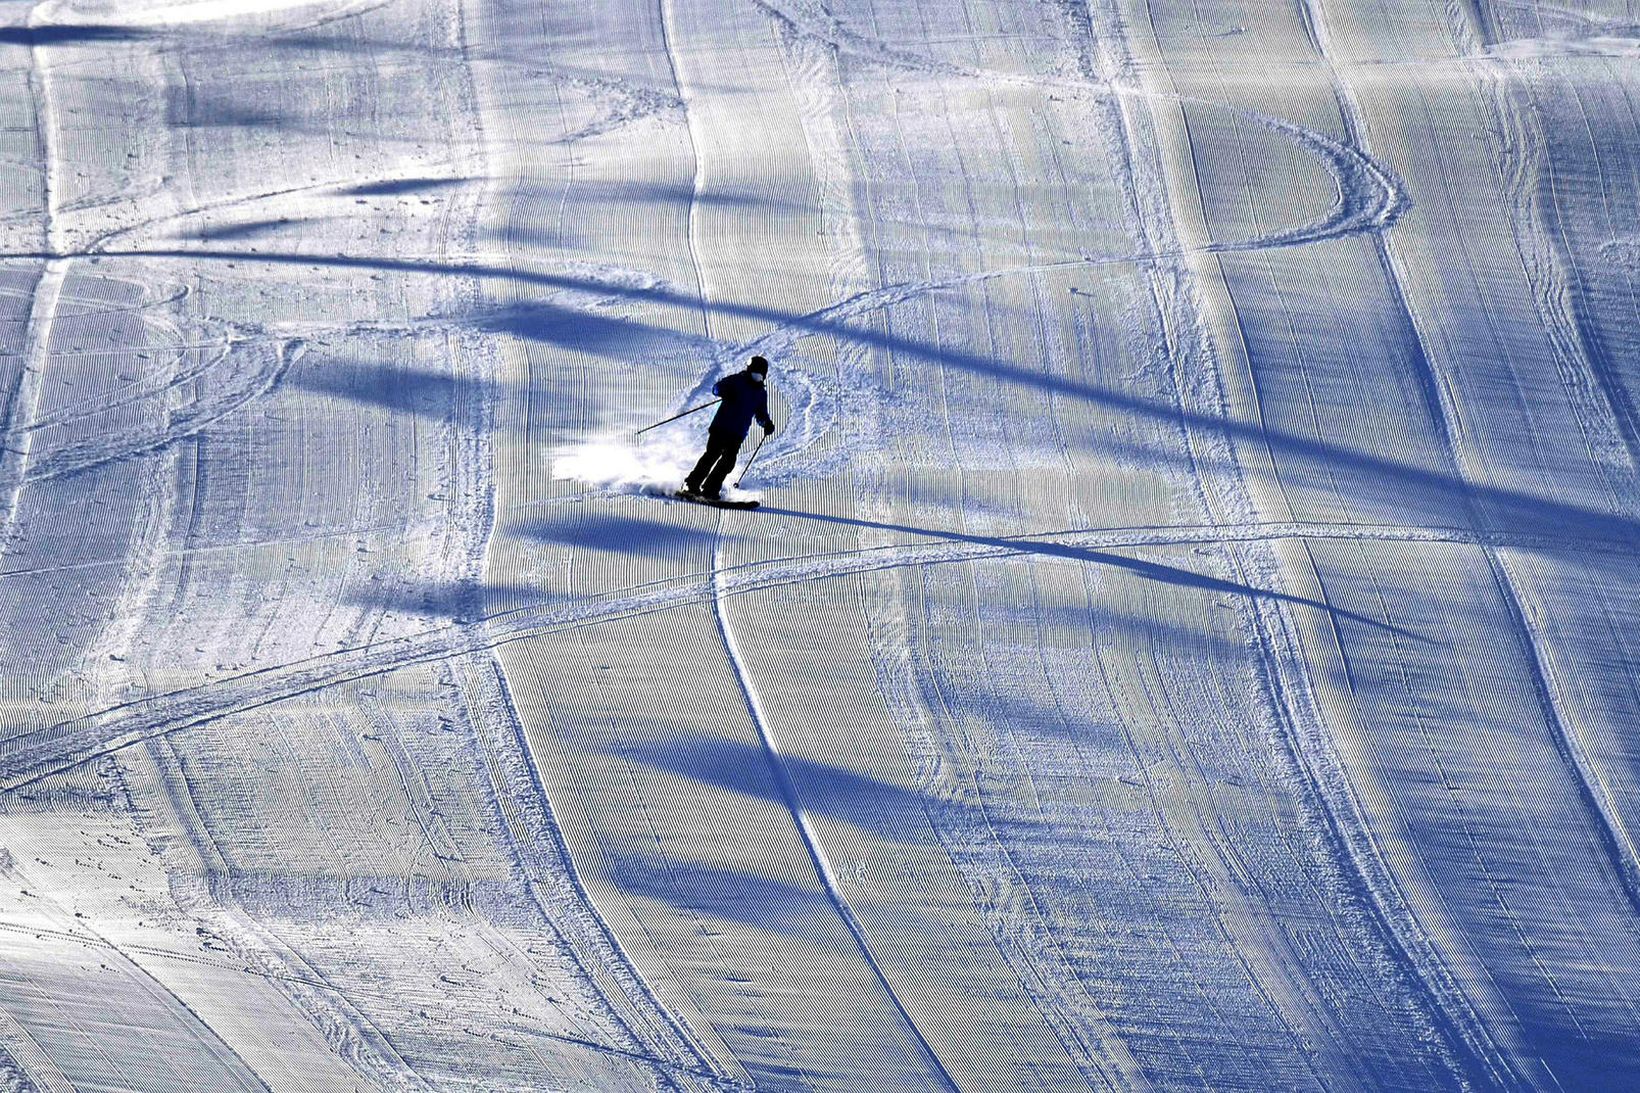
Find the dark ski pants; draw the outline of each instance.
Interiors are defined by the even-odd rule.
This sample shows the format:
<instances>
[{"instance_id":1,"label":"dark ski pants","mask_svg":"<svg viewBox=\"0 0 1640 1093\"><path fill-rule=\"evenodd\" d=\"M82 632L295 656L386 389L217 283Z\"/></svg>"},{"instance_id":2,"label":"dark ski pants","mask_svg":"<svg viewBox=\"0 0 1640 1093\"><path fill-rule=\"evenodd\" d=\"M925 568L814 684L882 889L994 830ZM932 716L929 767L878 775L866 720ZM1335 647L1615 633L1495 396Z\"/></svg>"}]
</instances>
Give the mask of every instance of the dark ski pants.
<instances>
[{"instance_id":1,"label":"dark ski pants","mask_svg":"<svg viewBox=\"0 0 1640 1093\"><path fill-rule=\"evenodd\" d=\"M745 436L709 430L706 450L684 482L689 490L710 496L720 493L724 481L735 465Z\"/></svg>"}]
</instances>

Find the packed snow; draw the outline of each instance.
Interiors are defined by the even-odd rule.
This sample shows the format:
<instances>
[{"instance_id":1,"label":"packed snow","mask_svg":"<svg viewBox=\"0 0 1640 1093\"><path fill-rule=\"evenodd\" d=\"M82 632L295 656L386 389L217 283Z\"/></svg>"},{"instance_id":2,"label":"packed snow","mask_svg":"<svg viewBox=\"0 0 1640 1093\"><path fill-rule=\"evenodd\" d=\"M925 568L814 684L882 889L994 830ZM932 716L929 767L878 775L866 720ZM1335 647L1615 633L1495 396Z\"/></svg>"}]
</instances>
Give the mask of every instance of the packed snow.
<instances>
[{"instance_id":1,"label":"packed snow","mask_svg":"<svg viewBox=\"0 0 1640 1093\"><path fill-rule=\"evenodd\" d=\"M1640 1083L1640 15L1634 0L641 0L0 0L0 1090L1309 1089L1634 1090ZM723 511L671 497L703 446L709 413L685 414L755 353L768 357L776 433L748 438L729 492L763 507Z\"/></svg>"}]
</instances>

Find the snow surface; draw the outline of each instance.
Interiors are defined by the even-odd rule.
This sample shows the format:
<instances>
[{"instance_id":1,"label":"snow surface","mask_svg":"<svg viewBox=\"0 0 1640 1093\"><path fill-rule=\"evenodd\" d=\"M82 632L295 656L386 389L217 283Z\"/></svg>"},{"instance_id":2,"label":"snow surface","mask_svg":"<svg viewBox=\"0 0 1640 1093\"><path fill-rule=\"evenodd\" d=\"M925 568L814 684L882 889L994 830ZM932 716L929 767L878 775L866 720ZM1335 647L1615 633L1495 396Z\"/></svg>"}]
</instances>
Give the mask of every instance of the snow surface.
<instances>
[{"instance_id":1,"label":"snow surface","mask_svg":"<svg viewBox=\"0 0 1640 1093\"><path fill-rule=\"evenodd\" d=\"M1201 0L0 0L0 1089L1640 1089L1640 9L1630 0ZM706 413L633 438L636 427L694 405L752 352L768 356L779 424L744 482L761 511L723 511L664 500L701 446Z\"/></svg>"}]
</instances>

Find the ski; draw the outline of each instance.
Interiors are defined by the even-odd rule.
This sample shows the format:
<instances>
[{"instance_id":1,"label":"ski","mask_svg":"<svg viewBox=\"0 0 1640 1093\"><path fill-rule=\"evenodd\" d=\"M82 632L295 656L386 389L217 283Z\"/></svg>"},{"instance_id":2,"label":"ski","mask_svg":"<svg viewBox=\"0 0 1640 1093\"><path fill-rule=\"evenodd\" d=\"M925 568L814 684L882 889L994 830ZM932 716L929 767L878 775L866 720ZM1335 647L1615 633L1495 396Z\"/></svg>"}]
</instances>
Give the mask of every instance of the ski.
<instances>
[{"instance_id":1,"label":"ski","mask_svg":"<svg viewBox=\"0 0 1640 1093\"><path fill-rule=\"evenodd\" d=\"M741 501L709 498L701 495L688 493L683 491L677 491L670 495L673 499L720 508L750 510L758 508L760 504L758 500Z\"/></svg>"}]
</instances>

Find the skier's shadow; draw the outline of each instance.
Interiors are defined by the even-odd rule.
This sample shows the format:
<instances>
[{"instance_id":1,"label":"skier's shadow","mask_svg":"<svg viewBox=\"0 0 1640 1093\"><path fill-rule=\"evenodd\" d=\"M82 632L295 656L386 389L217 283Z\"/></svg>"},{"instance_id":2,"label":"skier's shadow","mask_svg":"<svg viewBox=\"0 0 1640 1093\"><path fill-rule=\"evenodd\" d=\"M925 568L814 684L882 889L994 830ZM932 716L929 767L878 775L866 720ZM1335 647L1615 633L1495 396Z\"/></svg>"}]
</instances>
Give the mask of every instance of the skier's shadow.
<instances>
[{"instance_id":1,"label":"skier's shadow","mask_svg":"<svg viewBox=\"0 0 1640 1093\"><path fill-rule=\"evenodd\" d=\"M1109 552L1033 539L991 537L951 531L932 529L763 505L759 511L765 514L812 520L993 548L1000 553L1043 556L1124 569L1150 580L1178 586L1311 607L1324 612L1335 619L1347 619L1407 639L1426 642L1430 640L1398 626L1310 598L1240 583L1165 564Z\"/></svg>"}]
</instances>

